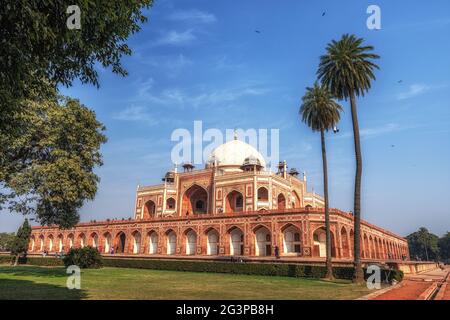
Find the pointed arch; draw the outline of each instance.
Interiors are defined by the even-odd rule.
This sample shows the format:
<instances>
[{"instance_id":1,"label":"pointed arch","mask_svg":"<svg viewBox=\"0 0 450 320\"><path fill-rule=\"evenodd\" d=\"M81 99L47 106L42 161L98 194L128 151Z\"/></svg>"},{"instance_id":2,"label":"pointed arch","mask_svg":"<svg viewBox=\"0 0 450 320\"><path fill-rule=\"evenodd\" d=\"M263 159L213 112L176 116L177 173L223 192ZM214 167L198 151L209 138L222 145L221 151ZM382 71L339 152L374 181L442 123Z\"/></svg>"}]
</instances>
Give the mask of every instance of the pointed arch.
<instances>
[{"instance_id":1,"label":"pointed arch","mask_svg":"<svg viewBox=\"0 0 450 320\"><path fill-rule=\"evenodd\" d=\"M67 237L67 242L68 248L69 250L73 248L74 248L75 244L75 238L73 233L69 233Z\"/></svg>"},{"instance_id":2,"label":"pointed arch","mask_svg":"<svg viewBox=\"0 0 450 320\"><path fill-rule=\"evenodd\" d=\"M57 252L61 252L60 253L64 251L64 237L62 233L60 233L57 238Z\"/></svg>"},{"instance_id":3,"label":"pointed arch","mask_svg":"<svg viewBox=\"0 0 450 320\"><path fill-rule=\"evenodd\" d=\"M301 233L300 229L296 226L290 223L288 223L281 228L282 240L282 253L285 255L299 255L301 252Z\"/></svg>"},{"instance_id":4,"label":"pointed arch","mask_svg":"<svg viewBox=\"0 0 450 320\"><path fill-rule=\"evenodd\" d=\"M158 233L154 230L150 230L147 234L148 252L148 254L157 254L158 252Z\"/></svg>"},{"instance_id":5,"label":"pointed arch","mask_svg":"<svg viewBox=\"0 0 450 320\"><path fill-rule=\"evenodd\" d=\"M294 189L292 192L293 203L292 208L301 208L301 202L300 198L298 194Z\"/></svg>"},{"instance_id":6,"label":"pointed arch","mask_svg":"<svg viewBox=\"0 0 450 320\"><path fill-rule=\"evenodd\" d=\"M272 240L270 229L264 225L261 224L253 228L254 238L254 244L255 242L254 251L256 256L270 256L272 253L271 239Z\"/></svg>"},{"instance_id":7,"label":"pointed arch","mask_svg":"<svg viewBox=\"0 0 450 320\"><path fill-rule=\"evenodd\" d=\"M166 201L166 210L176 210L176 201L173 197L169 197Z\"/></svg>"},{"instance_id":8,"label":"pointed arch","mask_svg":"<svg viewBox=\"0 0 450 320\"><path fill-rule=\"evenodd\" d=\"M189 215L206 214L208 211L208 193L206 189L201 186L197 184L194 184L188 188L184 193L182 197L182 205L181 209L182 211L182 215Z\"/></svg>"},{"instance_id":9,"label":"pointed arch","mask_svg":"<svg viewBox=\"0 0 450 320\"><path fill-rule=\"evenodd\" d=\"M154 201L153 200L149 200L145 202L144 207L144 219L148 219L153 218L156 216L156 205Z\"/></svg>"},{"instance_id":10,"label":"pointed arch","mask_svg":"<svg viewBox=\"0 0 450 320\"><path fill-rule=\"evenodd\" d=\"M103 235L103 252L107 254L110 253L111 253L112 245L112 237L110 233L109 232L105 232Z\"/></svg>"},{"instance_id":11,"label":"pointed arch","mask_svg":"<svg viewBox=\"0 0 450 320\"><path fill-rule=\"evenodd\" d=\"M234 190L233 190L227 194L226 199L225 208L225 212L240 212L244 211L244 198L242 193L238 191Z\"/></svg>"},{"instance_id":12,"label":"pointed arch","mask_svg":"<svg viewBox=\"0 0 450 320\"><path fill-rule=\"evenodd\" d=\"M277 198L277 209L280 210L284 210L286 207L286 199L283 193L280 193Z\"/></svg>"},{"instance_id":13,"label":"pointed arch","mask_svg":"<svg viewBox=\"0 0 450 320\"><path fill-rule=\"evenodd\" d=\"M207 255L218 255L219 252L220 234L215 228L211 227L212 228L208 228L205 232L206 240L206 251Z\"/></svg>"},{"instance_id":14,"label":"pointed arch","mask_svg":"<svg viewBox=\"0 0 450 320\"><path fill-rule=\"evenodd\" d=\"M132 236L133 246L132 253L135 254L139 254L141 250L141 233L137 230L136 230L131 234Z\"/></svg>"},{"instance_id":15,"label":"pointed arch","mask_svg":"<svg viewBox=\"0 0 450 320\"><path fill-rule=\"evenodd\" d=\"M79 246L80 248L84 248L87 244L86 239L86 234L85 236L84 232L81 232L78 236L78 240Z\"/></svg>"},{"instance_id":16,"label":"pointed arch","mask_svg":"<svg viewBox=\"0 0 450 320\"><path fill-rule=\"evenodd\" d=\"M326 257L326 230L324 226L320 227L318 227L313 233L313 241L314 245L313 250L313 256L320 257ZM335 237L334 233L330 230L331 242L331 255L332 257L336 257L336 252Z\"/></svg>"},{"instance_id":17,"label":"pointed arch","mask_svg":"<svg viewBox=\"0 0 450 320\"><path fill-rule=\"evenodd\" d=\"M121 231L120 231L116 233L115 240L115 246L114 251L119 254L122 254L127 252L127 245L126 247L127 241L125 232Z\"/></svg>"},{"instance_id":18,"label":"pointed arch","mask_svg":"<svg viewBox=\"0 0 450 320\"><path fill-rule=\"evenodd\" d=\"M166 236L166 247L167 251L165 252L169 255L172 255L176 253L177 241L177 235L174 230L170 229L168 230L167 230L165 234Z\"/></svg>"},{"instance_id":19,"label":"pointed arch","mask_svg":"<svg viewBox=\"0 0 450 320\"><path fill-rule=\"evenodd\" d=\"M341 243L342 253L341 251L342 258L350 258L350 251L349 246L350 248L349 240L349 236L347 231L345 227L343 225L340 231Z\"/></svg>"},{"instance_id":20,"label":"pointed arch","mask_svg":"<svg viewBox=\"0 0 450 320\"><path fill-rule=\"evenodd\" d=\"M231 226L233 227L228 228L227 232L229 240L229 246L230 255L235 256L239 256L244 254L244 233L242 229L236 226Z\"/></svg>"},{"instance_id":21,"label":"pointed arch","mask_svg":"<svg viewBox=\"0 0 450 320\"><path fill-rule=\"evenodd\" d=\"M99 242L99 238L97 232L92 232L90 236L90 238L89 245L93 247L94 248L98 248Z\"/></svg>"},{"instance_id":22,"label":"pointed arch","mask_svg":"<svg viewBox=\"0 0 450 320\"><path fill-rule=\"evenodd\" d=\"M259 187L257 191L257 197L258 201L260 201L264 202L269 201L269 193L267 188L265 187Z\"/></svg>"}]
</instances>

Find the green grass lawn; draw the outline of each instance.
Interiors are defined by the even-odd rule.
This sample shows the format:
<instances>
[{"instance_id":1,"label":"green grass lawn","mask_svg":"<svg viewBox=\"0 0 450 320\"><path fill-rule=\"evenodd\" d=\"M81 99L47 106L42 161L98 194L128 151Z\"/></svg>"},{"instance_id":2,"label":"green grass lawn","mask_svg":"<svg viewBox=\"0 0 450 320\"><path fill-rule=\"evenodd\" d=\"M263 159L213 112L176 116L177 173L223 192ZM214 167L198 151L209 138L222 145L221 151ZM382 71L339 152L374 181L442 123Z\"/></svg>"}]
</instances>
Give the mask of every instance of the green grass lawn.
<instances>
[{"instance_id":1,"label":"green grass lawn","mask_svg":"<svg viewBox=\"0 0 450 320\"><path fill-rule=\"evenodd\" d=\"M70 290L66 288L67 275L64 268L60 267L12 266L0 265L0 299L184 299L330 299L354 299L369 293L368 289L364 286L351 284L347 281L330 282L318 280L282 277L239 275L150 270L117 268L108 268L83 270L81 278L81 290Z\"/></svg>"}]
</instances>

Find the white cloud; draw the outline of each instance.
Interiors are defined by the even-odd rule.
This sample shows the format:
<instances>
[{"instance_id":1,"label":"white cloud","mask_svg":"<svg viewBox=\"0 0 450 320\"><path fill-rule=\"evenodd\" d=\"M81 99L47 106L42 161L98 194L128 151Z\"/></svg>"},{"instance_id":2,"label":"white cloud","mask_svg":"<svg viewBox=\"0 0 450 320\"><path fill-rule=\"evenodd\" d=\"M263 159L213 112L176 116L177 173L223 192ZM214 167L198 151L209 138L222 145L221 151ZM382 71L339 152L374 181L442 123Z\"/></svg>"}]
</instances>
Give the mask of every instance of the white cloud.
<instances>
[{"instance_id":1,"label":"white cloud","mask_svg":"<svg viewBox=\"0 0 450 320\"><path fill-rule=\"evenodd\" d=\"M154 125L158 124L158 121L153 118L147 111L145 107L132 105L126 108L114 116L113 118L117 120L126 121L140 121L145 122L150 125Z\"/></svg>"},{"instance_id":2,"label":"white cloud","mask_svg":"<svg viewBox=\"0 0 450 320\"><path fill-rule=\"evenodd\" d=\"M406 127L401 127L399 124L395 123L390 123L377 127L376 127L360 129L360 136L363 138L370 138L378 136L396 131L407 129ZM351 131L347 131L332 137L337 139L353 137L353 132Z\"/></svg>"},{"instance_id":3,"label":"white cloud","mask_svg":"<svg viewBox=\"0 0 450 320\"><path fill-rule=\"evenodd\" d=\"M431 87L423 84L413 84L409 86L408 91L403 92L398 95L397 98L399 100L403 100L411 98L417 96L426 92L430 90Z\"/></svg>"},{"instance_id":4,"label":"white cloud","mask_svg":"<svg viewBox=\"0 0 450 320\"><path fill-rule=\"evenodd\" d=\"M156 41L156 45L170 45L177 46L186 45L191 43L196 40L196 37L193 32L193 29L189 29L182 32L177 31L173 30L167 32L161 37Z\"/></svg>"},{"instance_id":5,"label":"white cloud","mask_svg":"<svg viewBox=\"0 0 450 320\"><path fill-rule=\"evenodd\" d=\"M217 21L217 18L213 14L194 9L191 10L179 11L173 13L168 16L168 19L174 21L180 21L194 23L212 23Z\"/></svg>"},{"instance_id":6,"label":"white cloud","mask_svg":"<svg viewBox=\"0 0 450 320\"><path fill-rule=\"evenodd\" d=\"M240 87L214 90L203 89L201 93L189 93L184 90L176 88L167 88L157 92L153 88L153 81L147 80L141 84L138 90L137 99L140 103L150 103L160 105L178 107L202 107L227 106L235 102L244 97L253 96L260 96L266 94L269 90L260 86L244 85Z\"/></svg>"}]
</instances>

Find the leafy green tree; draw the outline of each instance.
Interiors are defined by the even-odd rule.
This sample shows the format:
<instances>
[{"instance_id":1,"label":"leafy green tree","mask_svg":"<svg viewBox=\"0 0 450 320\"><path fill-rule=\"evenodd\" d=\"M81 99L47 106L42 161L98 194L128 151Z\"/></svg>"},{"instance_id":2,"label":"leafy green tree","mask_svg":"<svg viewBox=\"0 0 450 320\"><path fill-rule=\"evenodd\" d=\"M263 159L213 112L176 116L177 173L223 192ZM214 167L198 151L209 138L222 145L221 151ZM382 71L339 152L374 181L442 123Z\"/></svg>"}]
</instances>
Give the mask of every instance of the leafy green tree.
<instances>
[{"instance_id":1,"label":"leafy green tree","mask_svg":"<svg viewBox=\"0 0 450 320\"><path fill-rule=\"evenodd\" d=\"M74 2L69 0L54 0L50 1L34 0L21 1L13 0L3 0L0 9L0 80L1 86L0 97L0 105L7 110L16 106L4 104L9 100L29 98L29 93L45 87L41 80L46 79L54 86L61 84L69 87L77 77L81 82L99 85L96 64L100 64L104 67L111 67L113 72L122 75L127 75L126 71L121 64L121 58L125 55L130 55L132 51L126 43L127 38L141 29L140 25L148 19L141 12L152 5L153 0L83 0ZM67 13L68 7L75 4L80 8L81 29L68 29L67 22L72 13Z\"/></svg>"},{"instance_id":2,"label":"leafy green tree","mask_svg":"<svg viewBox=\"0 0 450 320\"><path fill-rule=\"evenodd\" d=\"M26 256L28 249L29 241L31 233L31 227L27 219L26 218L22 226L20 226L12 242L11 243L11 253L14 257L14 263L15 267L18 264L19 258L22 254L22 256Z\"/></svg>"},{"instance_id":3,"label":"leafy green tree","mask_svg":"<svg viewBox=\"0 0 450 320\"><path fill-rule=\"evenodd\" d=\"M447 232L443 237L439 238L438 242L439 254L440 258L448 263L450 260L450 232Z\"/></svg>"},{"instance_id":4,"label":"leafy green tree","mask_svg":"<svg viewBox=\"0 0 450 320\"><path fill-rule=\"evenodd\" d=\"M128 73L121 64L122 57L132 53L126 42L129 36L139 31L146 18L143 11L152 5L153 0L82 0L74 2L67 0L29 0L25 1L3 0L0 9L0 206L8 205L10 210L26 213L35 212L43 224L57 224L68 228L78 221L76 211L85 199L93 199L98 179L92 172L93 166L101 164L97 146L105 138L98 132L101 125L95 120L95 114L74 100L67 99L59 105L57 88L61 85L70 86L75 79L98 86L98 67L111 68L112 72L124 76ZM80 8L81 28L72 30L67 27L67 21L72 13L67 13L68 7L75 4ZM29 204L36 200L34 207Z\"/></svg>"},{"instance_id":5,"label":"leafy green tree","mask_svg":"<svg viewBox=\"0 0 450 320\"><path fill-rule=\"evenodd\" d=\"M20 130L8 133L0 137L1 162L0 171L0 179L3 185L4 203L10 211L14 211L26 214L34 213L37 219L43 224L49 225L54 224L67 228L77 223L79 218L77 211L86 199L93 199L97 190L98 176L93 172L93 168L102 164L100 149L101 144L105 142L106 138L103 133L105 127L96 120L95 113L74 99L62 97L60 99L46 100L39 100L35 99L23 101L24 107L22 112L16 114L14 122Z\"/></svg>"},{"instance_id":6,"label":"leafy green tree","mask_svg":"<svg viewBox=\"0 0 450 320\"><path fill-rule=\"evenodd\" d=\"M333 40L327 46L325 55L321 56L317 74L322 83L333 95L339 99L350 100L353 129L356 166L354 197L354 263L355 269L354 282L363 282L363 272L360 257L360 230L361 208L361 190L362 160L359 127L356 103L356 97L363 96L371 87L371 81L375 80L374 69L380 69L372 60L380 58L379 56L371 52L375 49L371 46L362 45L364 40L353 35L346 34L338 41Z\"/></svg>"},{"instance_id":7,"label":"leafy green tree","mask_svg":"<svg viewBox=\"0 0 450 320\"><path fill-rule=\"evenodd\" d=\"M334 101L330 92L323 86L321 86L316 83L313 88L306 88L306 93L302 99L302 104L300 110L300 114L303 122L307 124L312 130L320 132L321 136L321 140L323 167L324 190L325 206L326 249L326 264L327 270L326 279L334 279L332 268L331 237L329 214L328 178L327 159L326 155L325 132L333 128L340 121L340 112L342 111L342 107Z\"/></svg>"},{"instance_id":8,"label":"leafy green tree","mask_svg":"<svg viewBox=\"0 0 450 320\"><path fill-rule=\"evenodd\" d=\"M2 232L4 233L0 233L0 252L9 252L11 247L11 243L14 238L15 234L14 233L10 233Z\"/></svg>"},{"instance_id":9,"label":"leafy green tree","mask_svg":"<svg viewBox=\"0 0 450 320\"><path fill-rule=\"evenodd\" d=\"M417 259L427 261L434 260L438 259L439 255L439 251L438 244L439 237L437 235L430 233L426 228L422 227L419 230L411 234L406 237L407 238L411 259Z\"/></svg>"},{"instance_id":10,"label":"leafy green tree","mask_svg":"<svg viewBox=\"0 0 450 320\"><path fill-rule=\"evenodd\" d=\"M68 253L64 256L63 261L65 266L67 267L71 265L76 265L81 268L101 268L103 265L103 261L102 257L97 248L89 247L91 246L87 246L82 248L71 248Z\"/></svg>"}]
</instances>

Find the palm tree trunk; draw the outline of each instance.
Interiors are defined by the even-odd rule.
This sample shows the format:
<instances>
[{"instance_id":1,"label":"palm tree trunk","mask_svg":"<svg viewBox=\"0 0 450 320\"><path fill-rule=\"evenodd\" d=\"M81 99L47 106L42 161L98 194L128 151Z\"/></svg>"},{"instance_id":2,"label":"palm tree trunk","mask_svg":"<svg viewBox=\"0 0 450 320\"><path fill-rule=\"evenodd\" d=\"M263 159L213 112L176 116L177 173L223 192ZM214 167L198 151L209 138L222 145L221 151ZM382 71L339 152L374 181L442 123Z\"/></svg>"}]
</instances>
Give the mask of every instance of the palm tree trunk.
<instances>
[{"instance_id":1,"label":"palm tree trunk","mask_svg":"<svg viewBox=\"0 0 450 320\"><path fill-rule=\"evenodd\" d=\"M354 219L354 274L353 281L356 283L360 283L364 281L364 277L362 267L360 256L360 242L361 238L360 225L361 211L360 213L361 205L361 187L362 165L362 159L360 141L360 137L355 94L352 92L350 96L350 100L352 120L353 127L356 167L354 197L354 213L353 211Z\"/></svg>"},{"instance_id":2,"label":"palm tree trunk","mask_svg":"<svg viewBox=\"0 0 450 320\"><path fill-rule=\"evenodd\" d=\"M331 236L329 216L329 210L328 187L328 178L327 165L326 150L324 130L322 128L321 133L321 144L322 148L323 168L324 189L325 211L325 217L326 239L326 270L327 270L325 278L328 279L334 279L333 273L332 266L332 255Z\"/></svg>"}]
</instances>

